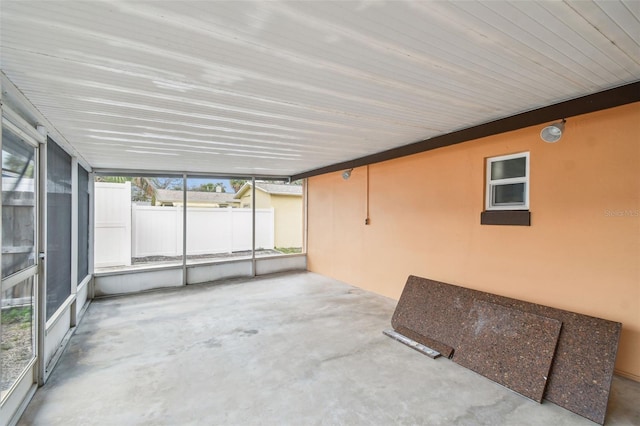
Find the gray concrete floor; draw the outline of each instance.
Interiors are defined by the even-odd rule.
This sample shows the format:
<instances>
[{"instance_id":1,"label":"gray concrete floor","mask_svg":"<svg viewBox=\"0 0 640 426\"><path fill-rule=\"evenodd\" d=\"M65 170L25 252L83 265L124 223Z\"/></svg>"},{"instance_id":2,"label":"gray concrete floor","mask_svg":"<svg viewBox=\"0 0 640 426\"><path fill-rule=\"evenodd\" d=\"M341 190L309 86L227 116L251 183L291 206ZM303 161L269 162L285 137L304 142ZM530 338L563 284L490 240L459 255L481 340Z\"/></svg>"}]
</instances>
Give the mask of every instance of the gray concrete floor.
<instances>
[{"instance_id":1,"label":"gray concrete floor","mask_svg":"<svg viewBox=\"0 0 640 426\"><path fill-rule=\"evenodd\" d=\"M211 285L201 285L93 301L48 383L36 393L19 425L454 425L591 425L595 424L551 403L538 404L444 358L433 360L381 334L388 327L396 302L313 273L293 273ZM640 384L618 377L614 378L606 425L640 425Z\"/></svg>"}]
</instances>

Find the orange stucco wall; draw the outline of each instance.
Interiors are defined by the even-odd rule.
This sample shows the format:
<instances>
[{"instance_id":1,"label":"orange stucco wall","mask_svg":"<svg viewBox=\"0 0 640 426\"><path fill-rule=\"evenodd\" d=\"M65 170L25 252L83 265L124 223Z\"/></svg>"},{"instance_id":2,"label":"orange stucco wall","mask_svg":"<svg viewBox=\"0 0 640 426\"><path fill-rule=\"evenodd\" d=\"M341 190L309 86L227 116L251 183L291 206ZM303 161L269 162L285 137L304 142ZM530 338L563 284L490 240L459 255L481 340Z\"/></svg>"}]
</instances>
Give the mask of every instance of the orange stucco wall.
<instances>
[{"instance_id":1,"label":"orange stucco wall","mask_svg":"<svg viewBox=\"0 0 640 426\"><path fill-rule=\"evenodd\" d=\"M365 225L367 198L367 167L356 168L346 182L338 172L311 178L308 183L308 265L311 270L396 299L400 296L407 276L411 274L621 322L623 326L616 366L617 372L640 381L640 103L569 118L562 139L556 144L543 143L539 137L542 126L536 126L369 166L369 193L370 225ZM480 214L484 207L485 157L530 151L530 204L532 227L480 225Z\"/></svg>"}]
</instances>

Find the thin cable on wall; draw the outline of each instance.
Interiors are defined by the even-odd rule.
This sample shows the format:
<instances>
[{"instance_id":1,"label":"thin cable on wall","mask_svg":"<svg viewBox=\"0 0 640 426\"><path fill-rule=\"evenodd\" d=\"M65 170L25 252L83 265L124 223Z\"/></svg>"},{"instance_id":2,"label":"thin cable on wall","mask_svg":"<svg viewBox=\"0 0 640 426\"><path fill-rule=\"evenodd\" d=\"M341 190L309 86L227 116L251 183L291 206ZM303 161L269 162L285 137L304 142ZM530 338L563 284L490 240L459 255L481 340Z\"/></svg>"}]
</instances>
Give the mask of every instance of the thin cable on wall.
<instances>
[{"instance_id":1,"label":"thin cable on wall","mask_svg":"<svg viewBox=\"0 0 640 426\"><path fill-rule=\"evenodd\" d=\"M366 212L365 225L369 225L370 223L369 199L369 165L367 165L366 168Z\"/></svg>"}]
</instances>

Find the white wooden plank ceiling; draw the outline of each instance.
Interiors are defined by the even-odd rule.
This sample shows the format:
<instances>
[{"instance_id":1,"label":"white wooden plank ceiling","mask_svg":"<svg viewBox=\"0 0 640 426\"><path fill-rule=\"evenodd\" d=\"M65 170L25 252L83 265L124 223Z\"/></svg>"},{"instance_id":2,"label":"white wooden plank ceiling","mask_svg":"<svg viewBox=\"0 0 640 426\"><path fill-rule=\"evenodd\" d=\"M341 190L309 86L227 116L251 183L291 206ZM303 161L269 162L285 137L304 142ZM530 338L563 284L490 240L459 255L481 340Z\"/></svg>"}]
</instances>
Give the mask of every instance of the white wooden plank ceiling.
<instances>
[{"instance_id":1,"label":"white wooden plank ceiling","mask_svg":"<svg viewBox=\"0 0 640 426\"><path fill-rule=\"evenodd\" d=\"M401 2L397 1L284 2L268 1L1 1L1 69L90 165L96 168L181 171L229 174L291 175L363 156L620 85L640 80L640 1Z\"/></svg>"}]
</instances>

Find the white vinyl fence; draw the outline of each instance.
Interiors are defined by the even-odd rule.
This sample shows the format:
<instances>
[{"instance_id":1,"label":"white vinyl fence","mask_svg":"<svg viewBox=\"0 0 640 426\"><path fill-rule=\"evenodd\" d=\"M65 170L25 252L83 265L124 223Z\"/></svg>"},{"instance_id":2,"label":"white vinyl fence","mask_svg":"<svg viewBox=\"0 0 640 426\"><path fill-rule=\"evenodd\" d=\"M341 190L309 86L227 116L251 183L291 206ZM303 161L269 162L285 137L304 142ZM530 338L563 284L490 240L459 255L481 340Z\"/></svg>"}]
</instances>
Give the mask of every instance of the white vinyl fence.
<instances>
[{"instance_id":1,"label":"white vinyl fence","mask_svg":"<svg viewBox=\"0 0 640 426\"><path fill-rule=\"evenodd\" d=\"M252 249L252 209L187 207L187 255L195 255L225 253L248 250ZM183 207L157 207L132 205L132 211L132 253L132 257L159 256L180 256L182 252L183 231L182 233ZM256 209L256 248L274 249L274 209Z\"/></svg>"},{"instance_id":2,"label":"white vinyl fence","mask_svg":"<svg viewBox=\"0 0 640 426\"><path fill-rule=\"evenodd\" d=\"M132 257L163 256L181 256L183 237L183 207L171 207L142 206L131 203L131 188L129 182L123 184L95 182L95 267L130 266ZM225 253L248 250L252 249L252 209L187 207L187 255L199 255ZM274 209L256 209L256 249L274 249Z\"/></svg>"},{"instance_id":3,"label":"white vinyl fence","mask_svg":"<svg viewBox=\"0 0 640 426\"><path fill-rule=\"evenodd\" d=\"M113 183L95 182L95 234L94 257L95 267L126 266L131 264L131 183Z\"/></svg>"}]
</instances>

